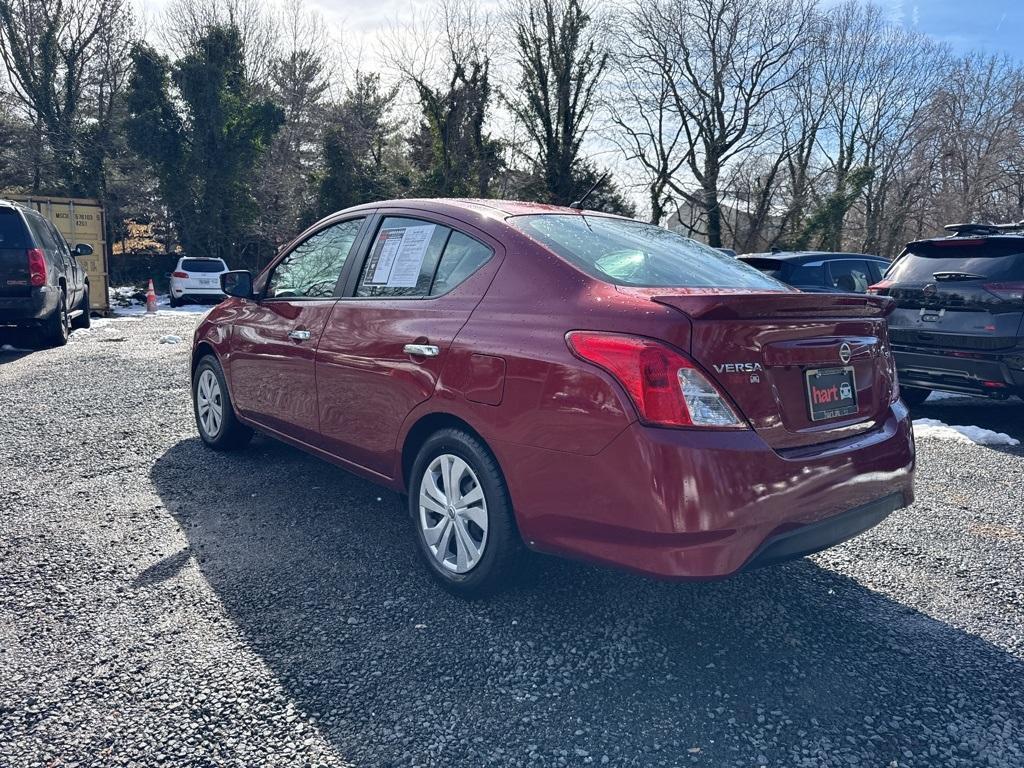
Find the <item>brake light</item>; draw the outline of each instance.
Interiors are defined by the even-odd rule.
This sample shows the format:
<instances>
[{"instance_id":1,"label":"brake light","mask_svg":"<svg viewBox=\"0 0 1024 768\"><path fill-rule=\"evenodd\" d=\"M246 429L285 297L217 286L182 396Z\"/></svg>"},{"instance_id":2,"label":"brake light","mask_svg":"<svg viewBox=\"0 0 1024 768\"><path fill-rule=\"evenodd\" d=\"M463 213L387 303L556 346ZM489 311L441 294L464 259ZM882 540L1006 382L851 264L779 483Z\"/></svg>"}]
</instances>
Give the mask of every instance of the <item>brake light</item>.
<instances>
[{"instance_id":1,"label":"brake light","mask_svg":"<svg viewBox=\"0 0 1024 768\"><path fill-rule=\"evenodd\" d=\"M1024 301L1024 282L999 282L984 284L983 287L986 291L1005 301Z\"/></svg>"},{"instance_id":2,"label":"brake light","mask_svg":"<svg viewBox=\"0 0 1024 768\"><path fill-rule=\"evenodd\" d=\"M39 287L45 285L47 277L47 267L43 250L38 248L32 248L27 250L27 256L30 286Z\"/></svg>"},{"instance_id":3,"label":"brake light","mask_svg":"<svg viewBox=\"0 0 1024 768\"><path fill-rule=\"evenodd\" d=\"M617 334L575 331L566 335L568 346L575 355L602 368L615 377L627 392L637 409L642 422L658 426L742 428L746 426L719 391L687 357L665 345L646 338Z\"/></svg>"},{"instance_id":4,"label":"brake light","mask_svg":"<svg viewBox=\"0 0 1024 768\"><path fill-rule=\"evenodd\" d=\"M174 271L172 274L173 277L178 278L188 278L189 274L185 272L181 271Z\"/></svg>"},{"instance_id":5,"label":"brake light","mask_svg":"<svg viewBox=\"0 0 1024 768\"><path fill-rule=\"evenodd\" d=\"M948 238L948 239L933 241L931 244L936 247L940 247L944 248L951 247L962 247L977 246L985 244L986 240L979 238Z\"/></svg>"},{"instance_id":6,"label":"brake light","mask_svg":"<svg viewBox=\"0 0 1024 768\"><path fill-rule=\"evenodd\" d=\"M887 291L894 283L894 281L884 279L868 287L866 293L873 295L886 295Z\"/></svg>"}]
</instances>

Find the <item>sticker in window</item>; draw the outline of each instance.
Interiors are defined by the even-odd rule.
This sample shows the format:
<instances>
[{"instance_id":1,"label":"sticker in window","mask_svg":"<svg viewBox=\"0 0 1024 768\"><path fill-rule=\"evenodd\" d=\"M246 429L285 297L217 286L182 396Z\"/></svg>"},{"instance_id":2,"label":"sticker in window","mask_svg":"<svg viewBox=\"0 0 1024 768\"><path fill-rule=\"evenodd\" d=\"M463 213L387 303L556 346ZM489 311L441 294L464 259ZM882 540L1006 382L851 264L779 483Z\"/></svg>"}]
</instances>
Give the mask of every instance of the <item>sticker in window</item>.
<instances>
[{"instance_id":1,"label":"sticker in window","mask_svg":"<svg viewBox=\"0 0 1024 768\"><path fill-rule=\"evenodd\" d=\"M367 284L380 286L409 288L416 287L425 256L437 226L431 224L382 230L375 245L376 257L371 279Z\"/></svg>"}]
</instances>

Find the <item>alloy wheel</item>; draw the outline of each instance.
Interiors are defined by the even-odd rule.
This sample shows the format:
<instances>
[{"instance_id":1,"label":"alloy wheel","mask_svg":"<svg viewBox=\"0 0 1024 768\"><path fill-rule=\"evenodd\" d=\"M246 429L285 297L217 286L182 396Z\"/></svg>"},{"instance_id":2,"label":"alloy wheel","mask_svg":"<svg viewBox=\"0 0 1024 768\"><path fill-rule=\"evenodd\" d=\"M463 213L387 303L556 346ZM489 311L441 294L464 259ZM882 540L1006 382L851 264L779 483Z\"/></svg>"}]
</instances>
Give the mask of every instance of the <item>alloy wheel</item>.
<instances>
[{"instance_id":1,"label":"alloy wheel","mask_svg":"<svg viewBox=\"0 0 1024 768\"><path fill-rule=\"evenodd\" d=\"M196 406L202 428L206 436L211 439L216 438L220 431L223 419L223 399L219 381L212 370L206 369L201 372L196 391Z\"/></svg>"},{"instance_id":2,"label":"alloy wheel","mask_svg":"<svg viewBox=\"0 0 1024 768\"><path fill-rule=\"evenodd\" d=\"M457 574L463 574L475 567L483 556L487 541L488 519L486 500L479 478L467 462L458 456L446 453L438 456L429 464L420 483L419 504L419 518L422 534L430 552L441 567Z\"/></svg>"}]
</instances>

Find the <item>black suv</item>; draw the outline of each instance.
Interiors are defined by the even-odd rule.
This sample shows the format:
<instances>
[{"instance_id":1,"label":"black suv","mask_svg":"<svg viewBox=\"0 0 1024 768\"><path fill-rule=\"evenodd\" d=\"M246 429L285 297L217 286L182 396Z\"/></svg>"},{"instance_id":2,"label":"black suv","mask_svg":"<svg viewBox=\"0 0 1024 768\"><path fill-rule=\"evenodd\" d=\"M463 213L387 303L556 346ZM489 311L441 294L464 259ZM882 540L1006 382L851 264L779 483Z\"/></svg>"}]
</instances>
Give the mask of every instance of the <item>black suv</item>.
<instances>
[{"instance_id":1,"label":"black suv","mask_svg":"<svg viewBox=\"0 0 1024 768\"><path fill-rule=\"evenodd\" d=\"M44 343L56 346L65 344L71 328L86 328L90 325L88 277L76 258L92 254L92 247L86 244L79 244L72 249L53 225L35 211L14 203L0 200L0 326L32 327L40 332Z\"/></svg>"},{"instance_id":2,"label":"black suv","mask_svg":"<svg viewBox=\"0 0 1024 768\"><path fill-rule=\"evenodd\" d=\"M1024 225L963 224L946 226L949 237L922 240L910 243L881 280L868 292L892 297L898 306L889 319L889 338L895 356L903 398L910 406L922 402L933 388L1003 398L1024 393L1024 242Z\"/></svg>"}]
</instances>

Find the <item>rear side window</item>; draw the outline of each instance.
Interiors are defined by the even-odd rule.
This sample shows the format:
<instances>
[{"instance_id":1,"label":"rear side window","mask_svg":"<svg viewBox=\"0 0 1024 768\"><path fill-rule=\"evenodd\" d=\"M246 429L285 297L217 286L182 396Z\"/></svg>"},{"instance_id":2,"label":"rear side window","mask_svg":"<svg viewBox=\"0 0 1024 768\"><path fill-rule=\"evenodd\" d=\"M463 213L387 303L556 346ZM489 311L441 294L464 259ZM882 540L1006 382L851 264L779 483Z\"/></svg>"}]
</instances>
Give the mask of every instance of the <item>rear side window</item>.
<instances>
[{"instance_id":1,"label":"rear side window","mask_svg":"<svg viewBox=\"0 0 1024 768\"><path fill-rule=\"evenodd\" d=\"M904 255L895 261L885 276L888 280L903 283L929 283L942 278L943 273L954 276L978 277L998 281L1024 281L1024 244L1018 241L1000 241L996 240L960 242L950 240L931 243L912 244Z\"/></svg>"},{"instance_id":2,"label":"rear side window","mask_svg":"<svg viewBox=\"0 0 1024 768\"><path fill-rule=\"evenodd\" d=\"M205 273L218 273L227 270L225 262L219 259L183 259L181 263L181 269L188 272Z\"/></svg>"},{"instance_id":3,"label":"rear side window","mask_svg":"<svg viewBox=\"0 0 1024 768\"><path fill-rule=\"evenodd\" d=\"M786 286L745 263L669 230L632 220L578 214L543 214L508 218L509 223L591 276L612 284L641 287L723 287L756 290L790 290Z\"/></svg>"},{"instance_id":4,"label":"rear side window","mask_svg":"<svg viewBox=\"0 0 1024 768\"><path fill-rule=\"evenodd\" d=\"M453 231L449 238L436 272L430 295L435 296L449 292L467 279L481 266L489 260L492 254L491 249L479 242L457 231Z\"/></svg>"},{"instance_id":5,"label":"rear side window","mask_svg":"<svg viewBox=\"0 0 1024 768\"><path fill-rule=\"evenodd\" d=\"M58 246L52 235L48 229L45 220L37 214L29 213L26 218L37 242L47 251L55 254L58 250Z\"/></svg>"},{"instance_id":6,"label":"rear side window","mask_svg":"<svg viewBox=\"0 0 1024 768\"><path fill-rule=\"evenodd\" d=\"M28 249L30 245L26 230L20 214L16 210L9 208L0 208L0 248Z\"/></svg>"},{"instance_id":7,"label":"rear side window","mask_svg":"<svg viewBox=\"0 0 1024 768\"><path fill-rule=\"evenodd\" d=\"M430 295L432 283L442 254L452 231L444 226L417 219L388 217L383 220L365 263L356 292L357 297L422 297Z\"/></svg>"},{"instance_id":8,"label":"rear side window","mask_svg":"<svg viewBox=\"0 0 1024 768\"><path fill-rule=\"evenodd\" d=\"M873 283L869 267L866 261L849 259L831 261L828 266L829 272L830 286L838 290L853 293L865 293L869 285Z\"/></svg>"},{"instance_id":9,"label":"rear side window","mask_svg":"<svg viewBox=\"0 0 1024 768\"><path fill-rule=\"evenodd\" d=\"M788 282L795 286L806 287L823 287L825 284L825 266L822 261L800 264L794 266Z\"/></svg>"},{"instance_id":10,"label":"rear side window","mask_svg":"<svg viewBox=\"0 0 1024 768\"><path fill-rule=\"evenodd\" d=\"M743 262L776 279L781 280L785 280L784 271L785 264L779 260L768 258L742 258Z\"/></svg>"}]
</instances>

